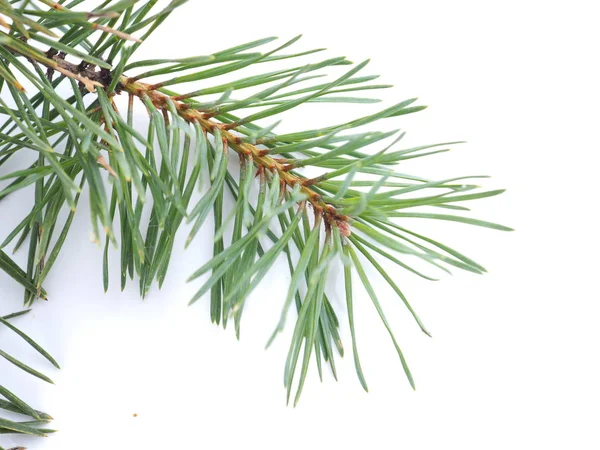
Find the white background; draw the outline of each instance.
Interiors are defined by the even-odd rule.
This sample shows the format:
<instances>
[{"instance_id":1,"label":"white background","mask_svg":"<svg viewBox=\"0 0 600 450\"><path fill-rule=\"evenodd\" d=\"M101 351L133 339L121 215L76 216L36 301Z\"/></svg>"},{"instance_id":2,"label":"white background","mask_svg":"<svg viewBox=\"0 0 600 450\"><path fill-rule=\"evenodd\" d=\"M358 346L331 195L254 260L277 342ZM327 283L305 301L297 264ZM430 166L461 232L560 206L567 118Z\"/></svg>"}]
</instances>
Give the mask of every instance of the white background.
<instances>
[{"instance_id":1,"label":"white background","mask_svg":"<svg viewBox=\"0 0 600 450\"><path fill-rule=\"evenodd\" d=\"M289 329L267 353L262 349L279 316L288 277L285 263L275 267L268 282L251 297L242 328L242 341L210 324L206 298L190 309L185 305L198 285L185 284L186 277L211 255L208 229L185 254L179 242L166 286L142 303L133 285L120 294L115 263L109 294L103 295L101 281L101 250L89 243L89 217L83 204L62 255L46 285L52 301L37 305L32 315L14 321L58 358L64 370L55 372L6 331L0 332L2 343L56 381L55 387L27 378L6 363L0 362L3 383L36 407L51 413L60 432L48 439L0 438L2 446L26 445L29 449L70 449L264 448L352 448L463 449L600 448L598 430L600 398L598 276L599 241L597 158L599 147L598 26L592 2L505 1L500 4L474 1L350 2L304 0L298 3L236 0L224 3L191 2L180 10L143 46L137 58L201 55L271 34L287 39L304 32L297 49L328 46L328 56L344 55L356 61L373 58L365 73L381 73L381 82L396 84L394 89L376 93L388 104L418 95L427 111L383 124L387 129L400 127L408 131L407 143L423 144L453 140L468 140L447 155L408 165L405 171L433 178L475 174L494 175L484 186L508 188L504 196L472 204L478 217L511 225L517 231L504 233L445 223L414 223L484 264L490 272L484 276L457 273L433 284L398 272L397 278L432 333L431 339L420 333L391 291L381 288L381 299L416 378L417 391L409 389L391 344L364 291L357 291L357 331L364 369L371 392L364 394L354 374L342 297L332 296L340 317L347 356L339 361L339 384L327 373L322 385L313 372L297 409L286 407L282 379ZM281 129L305 129L314 124L333 124L361 113L346 105L289 113ZM4 237L27 211L28 195L2 201L0 235ZM0 274L0 314L19 310L22 292L11 280ZM340 284L340 271L334 271L332 288ZM366 105L362 111L373 111L382 105Z\"/></svg>"}]
</instances>

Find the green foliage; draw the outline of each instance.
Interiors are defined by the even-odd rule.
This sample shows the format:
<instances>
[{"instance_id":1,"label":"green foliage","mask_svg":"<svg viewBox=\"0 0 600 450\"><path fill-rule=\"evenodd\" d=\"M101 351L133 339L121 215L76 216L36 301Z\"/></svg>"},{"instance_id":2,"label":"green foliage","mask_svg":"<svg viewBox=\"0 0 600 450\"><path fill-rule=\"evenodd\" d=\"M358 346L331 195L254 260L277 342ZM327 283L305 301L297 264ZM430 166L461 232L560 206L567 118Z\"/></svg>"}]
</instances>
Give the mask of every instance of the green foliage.
<instances>
[{"instance_id":1,"label":"green foliage","mask_svg":"<svg viewBox=\"0 0 600 450\"><path fill-rule=\"evenodd\" d=\"M120 287L137 278L142 297L166 279L178 229L189 223L188 245L212 216L214 224L214 256L191 275L190 280L201 283L190 304L209 296L212 321L226 327L232 318L237 336L246 300L279 258L286 258L292 278L287 293L282 293L282 312L268 345L282 330L294 305L297 313L284 373L288 401L295 389L294 404L298 401L313 359L320 375L325 362L336 376L335 353L343 355L338 316L330 302L329 267L339 260L343 266L347 312L357 375L365 391L368 387L359 360L354 311L355 286L360 280L390 336L408 380L415 387L410 371L377 296L368 271L378 273L392 288L424 333L429 334L396 282L378 261L381 256L402 269L427 279L434 279L412 266L416 258L447 272L448 266L482 274L486 269L460 252L408 228L411 218L458 222L506 231L504 226L468 217L463 203L500 194L502 190L482 191L466 177L434 181L396 171L397 163L447 151L450 143L398 149L404 134L364 130L368 125L425 109L412 98L348 122L282 134L275 133L282 113L307 103L375 103L378 99L360 96L391 87L372 83L378 77L362 74L369 61L354 64L343 57L318 59L322 49L287 53L299 36L273 48L274 38L264 38L211 54L179 59L131 60L139 46L183 1L173 0L162 11L156 0L108 2L86 10L89 1L0 0L0 111L4 120L0 126L0 201L24 188L33 195L32 209L0 243L0 249L28 244L28 266L22 269L1 249L0 268L24 287L26 306L47 295L43 286L66 240L82 194L89 201L94 241L104 240L104 288L109 289L110 245L120 246ZM42 435L50 432L39 427L50 417L32 409L3 387L0 407L30 416L35 422L15 423L0 418L0 431ZM0 324L27 340L46 360L58 367L50 355L4 318ZM46 377L0 349L0 355L24 371L50 382ZM34 158L19 170L3 170L7 161L19 155ZM343 74L327 82L316 81L336 66L347 66ZM148 114L147 126L141 128L133 123L136 108ZM290 62L288 69L269 69L270 62ZM187 93L187 84L200 81L207 86ZM307 65L296 61L308 55L316 59ZM127 96L126 111L114 100ZM259 69L257 75L243 74L248 67ZM225 196L233 198L233 207L225 208ZM218 78L230 74L226 83Z\"/></svg>"},{"instance_id":2,"label":"green foliage","mask_svg":"<svg viewBox=\"0 0 600 450\"><path fill-rule=\"evenodd\" d=\"M46 436L54 431L44 428L52 419L49 415L34 409L6 388L0 384L0 410L4 410L13 413L29 417L31 420L24 422L16 422L0 417L0 434L26 434L36 436ZM41 347L28 336L19 329L10 323L11 320L28 313L29 309L0 318L0 328L6 328L15 333L33 348L48 361L57 368L59 368L58 363ZM46 382L53 383L50 378L35 370L11 355L0 349L0 356L24 371Z\"/></svg>"}]
</instances>

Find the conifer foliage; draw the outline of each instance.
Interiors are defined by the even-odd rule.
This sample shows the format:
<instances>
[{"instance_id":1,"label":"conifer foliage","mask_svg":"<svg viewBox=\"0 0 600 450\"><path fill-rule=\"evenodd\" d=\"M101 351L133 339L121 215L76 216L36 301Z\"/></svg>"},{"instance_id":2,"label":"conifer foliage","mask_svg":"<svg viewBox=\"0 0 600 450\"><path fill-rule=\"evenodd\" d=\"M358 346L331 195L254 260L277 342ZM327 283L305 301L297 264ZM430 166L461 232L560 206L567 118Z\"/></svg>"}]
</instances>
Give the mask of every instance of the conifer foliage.
<instances>
[{"instance_id":1,"label":"conifer foliage","mask_svg":"<svg viewBox=\"0 0 600 450\"><path fill-rule=\"evenodd\" d=\"M95 2L84 0L0 0L0 211L8 215L3 199L21 190L31 199L31 210L7 236L0 236L0 270L24 287L24 306L31 309L37 299L51 299L43 287L47 278L62 276L52 270L66 239L83 239L69 233L79 202L89 202L93 240L103 247L105 290L109 284L109 264L120 264L120 286L135 279L142 297L165 281L178 230L186 229L188 245L203 226L214 226L213 257L189 276L199 289L189 302L210 301L211 320L226 327L231 322L238 336L246 299L280 258L288 263L291 280L281 299L281 316L268 345L290 320L293 331L283 376L288 401L298 402L312 361L320 374L326 364L336 375L335 356L344 354L338 314L332 306L329 267L338 261L343 267L346 309L340 316L348 320L352 355L361 385L368 389L359 358L353 305L358 298L372 303L389 335L409 383L414 387L413 377L380 303L374 283L387 282L424 333L429 334L392 275L385 270L382 260L420 277L432 279L413 263L417 260L443 270L454 268L482 274L486 269L458 251L412 229L419 219L455 222L501 230L507 227L470 217L463 203L500 194L501 190L482 191L469 176L434 180L397 171L398 163L447 151L451 143L406 147L398 131L372 131L383 120L424 110L413 98L344 123L329 123L319 128L277 133L280 114L308 103L347 103L360 112L360 103L375 103L367 94L390 87L375 82L376 76L363 74L368 61L355 64L343 57L321 58L321 50L294 50L298 37L282 43L273 38L260 39L210 54L180 58L135 59L137 49L183 1L131 0ZM34 409L3 385L0 374L0 408L27 417L22 423L0 418L0 432L47 436L50 416ZM59 367L52 357L14 324L26 310L0 319L0 334L15 332L52 365ZM28 375L50 382L49 378L12 355L0 342L0 355ZM20 267L10 256L14 249L28 253L26 267ZM109 261L111 245L120 248L120 261ZM148 118L142 127L133 118L141 113ZM202 89L190 91L190 83L202 84ZM382 277L376 282L368 272Z\"/></svg>"}]
</instances>

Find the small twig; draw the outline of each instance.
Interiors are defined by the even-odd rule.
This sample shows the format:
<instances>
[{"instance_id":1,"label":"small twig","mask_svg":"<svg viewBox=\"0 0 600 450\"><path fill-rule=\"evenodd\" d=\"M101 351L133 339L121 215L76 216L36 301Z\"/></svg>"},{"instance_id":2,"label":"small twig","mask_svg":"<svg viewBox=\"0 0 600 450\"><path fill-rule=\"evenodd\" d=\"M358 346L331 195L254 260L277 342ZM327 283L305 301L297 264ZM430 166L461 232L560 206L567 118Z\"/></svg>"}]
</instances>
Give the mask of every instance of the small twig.
<instances>
[{"instance_id":1,"label":"small twig","mask_svg":"<svg viewBox=\"0 0 600 450\"><path fill-rule=\"evenodd\" d=\"M330 226L338 227L344 236L350 234L349 218L338 213L334 207L323 200L310 186L318 182L318 178L310 181L290 171L296 166L287 160L272 158L268 153L254 145L243 141L231 132L238 124L225 124L216 122L211 118L186 104L158 91L162 84L150 85L122 75L118 85L131 96L139 97L148 96L154 105L162 111L167 127L169 122L167 102L173 102L180 117L191 123L198 122L204 130L212 134L218 128L221 133L224 144L238 153L251 157L257 167L261 167L272 172L278 172L283 185L289 187L300 186L301 191L305 193L308 201L316 211L323 211L323 217ZM95 66L85 63L76 64L66 61L63 53L50 48L46 54L56 65L50 65L45 61L37 61L50 69L57 70L66 76L80 81L89 91L93 92L95 86L102 87L110 86L112 79L112 72L107 69L96 70ZM114 176L114 171L101 156L97 162Z\"/></svg>"},{"instance_id":2,"label":"small twig","mask_svg":"<svg viewBox=\"0 0 600 450\"><path fill-rule=\"evenodd\" d=\"M348 236L350 232L349 218L338 213L334 207L323 200L321 196L310 187L311 183L305 183L306 179L292 172L293 166L288 160L270 157L264 150L258 148L254 145L243 141L231 132L231 124L218 123L207 117L200 111L190 108L185 103L175 100L171 97L156 90L157 85L150 85L122 75L120 82L123 90L134 96L139 97L147 96L155 106L166 114L167 110L167 101L173 102L180 116L189 123L197 122L209 133L214 134L214 130L218 128L225 143L237 153L252 157L255 165L271 172L278 171L283 186L294 187L297 183L302 191L307 195L307 200L316 211L322 211L324 220L331 226L339 228L343 235Z\"/></svg>"}]
</instances>

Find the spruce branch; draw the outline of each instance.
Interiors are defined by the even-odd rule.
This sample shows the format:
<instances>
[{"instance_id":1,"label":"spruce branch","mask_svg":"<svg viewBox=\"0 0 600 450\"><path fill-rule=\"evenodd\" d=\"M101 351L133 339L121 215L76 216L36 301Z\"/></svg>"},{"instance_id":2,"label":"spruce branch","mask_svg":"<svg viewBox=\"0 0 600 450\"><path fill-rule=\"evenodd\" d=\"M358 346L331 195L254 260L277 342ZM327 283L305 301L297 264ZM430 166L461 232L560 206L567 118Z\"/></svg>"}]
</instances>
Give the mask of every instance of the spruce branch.
<instances>
[{"instance_id":1,"label":"spruce branch","mask_svg":"<svg viewBox=\"0 0 600 450\"><path fill-rule=\"evenodd\" d=\"M379 101L362 95L391 87L372 83L378 76L362 74L369 61L355 65L342 56L300 63L294 62L320 53L323 49L283 53L299 40L299 36L265 52L276 38L260 39L208 55L185 58L131 61L138 47L184 1L175 0L156 12L156 0L107 2L80 12L90 1L0 1L0 90L0 112L5 120L0 126L0 201L18 191L30 189L34 200L31 210L0 243L0 269L23 286L25 305L49 297L43 287L67 239L83 193L89 200L94 242L104 241L102 283L109 289L110 245L120 248L120 283L123 290L128 280L137 278L141 296L146 296L153 284L164 284L177 234L184 223L191 225L186 247L212 214L214 226L213 257L190 275L190 281L203 280L190 304L210 295L211 320L226 327L231 321L239 338L244 305L254 289L266 278L279 258L286 258L291 277L280 318L266 346L270 346L296 308L294 328L284 369L284 383L288 401L298 402L313 360L321 377L325 362L336 378L335 353L344 356L338 316L330 300L329 267L338 262L343 266L346 309L355 368L363 389L368 388L359 357L354 313L355 285L361 283L389 335L410 385L416 386L408 364L383 310L369 272L378 273L393 290L424 334L431 335L402 291L397 278L384 269L382 258L407 272L432 281L424 266L448 272L450 267L481 274L485 268L457 250L411 229L414 219L449 221L506 231L508 227L470 217L465 202L497 196L502 190L483 191L473 180L483 177L454 177L435 181L397 171L398 163L446 152L455 142L398 149L404 134L397 131L363 131L365 127L425 109L412 98L345 123L289 133L276 133L282 113L304 105L331 102L355 105ZM50 433L42 427L48 416L29 407L3 387L0 408L27 414L33 421L20 423L0 419L0 431L40 435ZM46 351L8 321L16 315L0 319L0 326L19 335L52 365L59 366ZM13 242L15 252L28 242L27 268L20 268L4 250ZM1 349L0 355L25 372L47 381L51 380ZM19 170L2 171L5 162L15 157L35 157ZM241 73L249 67L262 69L258 75L241 75L232 81L209 83L224 75ZM318 80L331 68L346 70L329 81ZM140 109L148 118L147 126L134 125L134 117ZM292 67L268 71L270 63L292 63ZM202 89L188 90L188 83L207 84ZM231 196L234 206L225 209L225 196Z\"/></svg>"}]
</instances>

